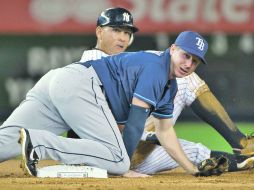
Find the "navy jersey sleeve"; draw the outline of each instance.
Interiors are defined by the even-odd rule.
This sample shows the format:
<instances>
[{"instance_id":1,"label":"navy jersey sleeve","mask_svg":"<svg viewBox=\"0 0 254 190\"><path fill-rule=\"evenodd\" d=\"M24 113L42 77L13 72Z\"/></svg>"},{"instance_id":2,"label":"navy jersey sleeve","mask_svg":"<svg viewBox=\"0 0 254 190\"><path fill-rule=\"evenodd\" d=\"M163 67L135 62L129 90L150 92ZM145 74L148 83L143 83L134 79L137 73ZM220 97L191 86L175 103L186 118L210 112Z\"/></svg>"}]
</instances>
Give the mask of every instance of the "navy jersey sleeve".
<instances>
[{"instance_id":1,"label":"navy jersey sleeve","mask_svg":"<svg viewBox=\"0 0 254 190\"><path fill-rule=\"evenodd\" d=\"M159 102L157 108L151 113L154 117L164 119L168 118L172 118L173 116L173 112L174 106L172 98L168 98L167 101L168 102L163 102L166 100L164 100L161 102Z\"/></svg>"},{"instance_id":2,"label":"navy jersey sleeve","mask_svg":"<svg viewBox=\"0 0 254 190\"><path fill-rule=\"evenodd\" d=\"M133 96L155 107L160 99L161 96L165 85L165 75L165 71L163 71L159 66L153 65L151 65L144 67L139 76Z\"/></svg>"}]
</instances>

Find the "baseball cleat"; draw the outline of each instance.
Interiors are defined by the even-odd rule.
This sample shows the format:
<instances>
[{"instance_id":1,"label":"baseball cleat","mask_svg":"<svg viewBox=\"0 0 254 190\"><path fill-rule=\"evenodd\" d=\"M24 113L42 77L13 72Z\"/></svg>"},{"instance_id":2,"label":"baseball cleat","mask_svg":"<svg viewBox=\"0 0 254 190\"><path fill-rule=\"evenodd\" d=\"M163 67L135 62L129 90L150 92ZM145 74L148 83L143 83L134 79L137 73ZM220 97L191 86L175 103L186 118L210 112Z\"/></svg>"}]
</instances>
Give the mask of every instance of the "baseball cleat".
<instances>
[{"instance_id":1,"label":"baseball cleat","mask_svg":"<svg viewBox=\"0 0 254 190\"><path fill-rule=\"evenodd\" d=\"M37 154L34 152L33 147L28 130L27 130L23 128L20 131L20 138L19 143L21 144L22 152L22 156L21 167L24 171L26 175L28 175L37 176L37 172L36 165L38 163L38 156L36 155L34 157L34 153ZM37 158L33 158L36 157L37 157Z\"/></svg>"},{"instance_id":2,"label":"baseball cleat","mask_svg":"<svg viewBox=\"0 0 254 190\"><path fill-rule=\"evenodd\" d=\"M237 163L237 168L241 170L249 170L254 168L254 157L250 157L246 159L242 162L241 163Z\"/></svg>"}]
</instances>

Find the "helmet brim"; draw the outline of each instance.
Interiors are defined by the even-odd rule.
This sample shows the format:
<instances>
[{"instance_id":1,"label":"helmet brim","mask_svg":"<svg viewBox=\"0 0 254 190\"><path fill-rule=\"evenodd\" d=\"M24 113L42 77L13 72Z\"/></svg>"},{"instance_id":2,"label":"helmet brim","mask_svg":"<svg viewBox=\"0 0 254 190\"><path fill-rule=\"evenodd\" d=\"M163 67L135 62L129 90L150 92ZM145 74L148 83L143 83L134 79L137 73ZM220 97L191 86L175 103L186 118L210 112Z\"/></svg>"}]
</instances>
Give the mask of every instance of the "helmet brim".
<instances>
[{"instance_id":1,"label":"helmet brim","mask_svg":"<svg viewBox=\"0 0 254 190\"><path fill-rule=\"evenodd\" d=\"M107 25L101 25L101 27L105 26L116 27L125 27L131 29L132 32L134 33L139 31L140 30L136 27L132 25L126 24L120 24L122 25L118 24L109 24Z\"/></svg>"}]
</instances>

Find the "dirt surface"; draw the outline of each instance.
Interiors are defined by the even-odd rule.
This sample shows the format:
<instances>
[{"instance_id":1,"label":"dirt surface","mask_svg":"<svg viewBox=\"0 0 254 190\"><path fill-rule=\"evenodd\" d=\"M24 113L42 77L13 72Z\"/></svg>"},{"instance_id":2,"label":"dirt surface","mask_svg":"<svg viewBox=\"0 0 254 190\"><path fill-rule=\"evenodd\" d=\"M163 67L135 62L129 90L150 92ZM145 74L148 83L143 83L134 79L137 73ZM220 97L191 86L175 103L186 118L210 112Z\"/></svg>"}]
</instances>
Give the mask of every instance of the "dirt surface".
<instances>
[{"instance_id":1,"label":"dirt surface","mask_svg":"<svg viewBox=\"0 0 254 190\"><path fill-rule=\"evenodd\" d=\"M91 189L92 190L140 190L153 189L164 190L168 189L181 190L204 189L209 190L246 190L254 189L254 170L250 171L230 173L227 173L220 176L206 177L199 177L197 178L186 174L180 169L155 175L150 178L125 178L117 177L105 179L100 179L84 178L80 179L76 178L75 179L57 178L38 178L25 176L19 166L20 162L19 160L12 160L1 164L0 165L0 190L11 190L15 189L24 190L54 190L52 189L60 190L64 189L73 190ZM40 166L48 165L52 165L54 162L44 161L40 162Z\"/></svg>"}]
</instances>

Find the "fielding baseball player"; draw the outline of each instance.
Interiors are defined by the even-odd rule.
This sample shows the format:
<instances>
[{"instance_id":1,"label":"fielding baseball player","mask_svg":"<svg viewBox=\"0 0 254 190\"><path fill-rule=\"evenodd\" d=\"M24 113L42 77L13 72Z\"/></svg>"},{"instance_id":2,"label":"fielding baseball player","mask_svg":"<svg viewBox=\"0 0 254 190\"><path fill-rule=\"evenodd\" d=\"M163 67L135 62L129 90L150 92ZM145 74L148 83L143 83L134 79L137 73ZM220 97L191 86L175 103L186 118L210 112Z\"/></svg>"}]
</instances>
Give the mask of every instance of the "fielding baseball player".
<instances>
[{"instance_id":1,"label":"fielding baseball player","mask_svg":"<svg viewBox=\"0 0 254 190\"><path fill-rule=\"evenodd\" d=\"M40 129L53 132L58 135L62 129L58 127L62 125L66 127L68 124L62 118L58 118L59 114L56 108L50 107L52 104L46 105L46 102L49 95L42 93L41 95L39 91L33 90L27 94L27 99L18 107L1 127L0 130L0 161L2 162L16 157L21 154L20 146L18 143L19 134L18 130L21 128L27 128ZM89 60L98 59L109 54L122 52L130 45L133 39L133 33L139 30L133 24L133 20L132 16L128 10L121 8L112 8L102 12L97 22L96 34L98 39L97 45L95 49L85 52L83 56L82 62ZM120 148L122 148L122 142L116 142L112 143L105 141L106 145L108 142L111 146L116 146L116 148L113 147L111 151L115 152L121 155L113 158L119 161L112 161L112 163L117 163L128 166L128 159L121 161L126 154L122 153ZM114 138L118 138L118 132L115 134L111 134L107 136L114 135ZM36 101L30 99L40 94ZM50 74L42 78L42 81L48 80L44 78L48 78ZM29 119L38 118L30 122ZM104 52L96 48L102 48ZM112 126L112 130L114 133L114 126ZM43 81L38 83L43 85ZM97 153L100 154L99 148ZM103 148L109 147L107 145ZM112 155L109 150L107 151Z\"/></svg>"},{"instance_id":2,"label":"fielding baseball player","mask_svg":"<svg viewBox=\"0 0 254 190\"><path fill-rule=\"evenodd\" d=\"M249 155L253 154L253 138L249 137L247 139L236 127L222 106L210 90L204 81L199 78L194 72L188 76L181 78L177 78L178 90L174 102L173 122L175 123L185 106L190 106L198 116L215 128L229 143L234 149L240 150L241 153ZM169 156L164 156L157 158L157 155L167 154L162 147L158 146L155 149L154 145L144 144L143 143L142 148L138 149L140 154L134 155L134 164L136 159L140 164L143 160L141 158L145 159L149 152L151 155L141 164L137 168L137 171L150 174L158 171L172 169L179 165ZM201 161L211 157L212 156L218 156L221 154L215 155L215 150L211 156L210 152L212 152L206 147L199 143L195 143L180 139L180 143L186 155L193 163L197 164ZM96 50L85 51L82 56L81 61L82 62L89 60L95 60L101 57L101 55L108 56L102 52L110 53L119 53L110 42L114 40L109 40L111 36L103 34L104 38L96 32L98 40L96 46ZM117 27L121 28L122 24L121 22L115 22L110 15L121 14L123 13L118 11L118 8L114 9L108 9L98 18L97 25L100 29L100 30L105 28L105 26ZM73 138L79 138L72 130L69 131L67 136ZM102 19L102 15L107 15L109 19L109 22L105 24L104 20ZM238 164L240 168L246 167L246 163L241 161L246 159L241 157L240 161L244 164ZM140 149L145 150L146 148L145 155L141 156ZM160 158L163 158L162 163L160 166ZM122 50L123 51L127 48L127 44ZM106 35L108 41L104 40ZM150 171L147 171L146 168L150 168ZM151 119L147 123L151 124ZM153 153L150 152L154 149ZM249 158L248 161L252 161ZM137 166L137 163L133 165ZM146 146L151 146L150 148ZM156 163L158 163L158 168Z\"/></svg>"},{"instance_id":3,"label":"fielding baseball player","mask_svg":"<svg viewBox=\"0 0 254 190\"><path fill-rule=\"evenodd\" d=\"M84 164L105 169L111 174L122 174L127 172L130 166L130 160L143 132L146 119L150 113L157 118L156 134L165 150L189 173L194 174L198 172L197 168L189 161L183 152L176 137L172 123L173 101L177 88L175 77L183 77L192 73L201 62L205 62L204 58L208 45L204 38L197 33L189 31L185 31L178 36L174 44L164 52L152 51L145 51L119 54L103 58L99 60L73 64L50 71L40 79L36 85L29 91L24 102L19 106L3 124L1 132L8 130L8 144L16 142L20 130L20 142L22 146L23 166L28 173L36 176L36 164L37 160L50 159L57 160L66 164ZM72 139L58 136L70 128L82 139ZM122 136L116 124L125 124Z\"/></svg>"},{"instance_id":4,"label":"fielding baseball player","mask_svg":"<svg viewBox=\"0 0 254 190\"><path fill-rule=\"evenodd\" d=\"M222 155L226 156L230 160L229 171L237 171L245 169L250 169L254 167L254 141L252 136L244 136L236 127L222 106L212 93L204 81L199 78L194 72L190 75L182 78L177 78L178 91L174 100L174 104L173 121L175 122L185 106L191 106L194 111L204 120L216 129L230 144L236 154L242 154L240 156L216 151L212 151L200 143L194 143L180 139L180 143L185 153L190 160L197 165L200 162L211 157L218 157ZM179 166L165 151L162 147L148 143L142 142L132 160L132 165L135 171L147 174L153 174L160 171L169 170ZM151 141L155 140L155 133L149 133L145 132L142 138L145 140ZM154 125L151 117L147 123L147 129ZM131 174L134 176L137 174L133 173Z\"/></svg>"},{"instance_id":5,"label":"fielding baseball player","mask_svg":"<svg viewBox=\"0 0 254 190\"><path fill-rule=\"evenodd\" d=\"M125 50L130 43L132 43L127 40L122 39L120 35L117 35L119 30L122 30L123 25L125 28L124 21L120 22L115 21L116 16L112 15L122 15L127 10L120 8L112 8L104 11L100 16L97 21L96 35L98 40L95 49L84 52L80 61L80 62L84 62L90 60L94 60L98 59L102 57L109 56L106 54L113 54L118 53ZM200 146L194 144L194 143L187 141L183 141L186 143L182 143L183 140L180 140L181 145L185 153L192 162L196 164L205 159L209 157L209 152L211 152L207 148L200 144ZM72 129L67 134L68 137L75 138L79 138ZM136 172L135 177L146 177L145 175L141 175ZM181 93L185 89L187 85L181 85ZM178 98L183 96L179 94L177 91L176 99L180 99ZM106 24L104 18L106 16L108 17L108 21ZM141 163L140 155L136 155L134 158L138 157L138 158ZM120 47L124 47L119 50L119 43L121 43ZM134 177L129 175L133 173L132 172L126 176L130 177ZM134 38L131 35L130 41ZM151 148L147 147L147 150L151 150ZM194 154L198 156L189 156ZM175 162L173 159L170 163ZM201 152L205 149L205 153ZM117 33L113 36L112 33ZM168 158L172 159L169 155ZM190 75L196 75L195 73ZM139 166L145 166L144 164ZM177 166L178 166L178 164L174 164ZM194 160L192 159L197 158ZM194 83L199 84L200 83ZM174 119L175 121L175 116ZM167 169L169 168L164 168Z\"/></svg>"},{"instance_id":6,"label":"fielding baseball player","mask_svg":"<svg viewBox=\"0 0 254 190\"><path fill-rule=\"evenodd\" d=\"M181 78L177 78L178 90L174 102L174 108L173 119L175 123L185 106L191 106L194 111L204 120L213 126L229 142L232 147L242 149L243 147L240 142L247 141L247 146L245 146L246 154L253 150L252 149L253 143L251 139L247 139L235 126L221 105L209 89L205 82L198 77L194 72L188 76ZM148 174L155 173L159 171L172 169L179 166L165 151L162 147L148 144L143 144L139 148L132 162L134 169L136 166L136 171ZM96 50L84 51L84 52L80 61L83 62L89 60L95 60L103 56L107 56L107 54L114 54L119 52L115 47L113 40L118 41L110 35L101 35L101 30L107 32L110 30L103 30L109 26L121 28L122 24L121 22L116 22L111 15L123 14L118 8L105 10L98 19L96 33L97 39ZM196 165L201 161L211 157L211 151L206 147L199 143L195 143L180 139L180 143L187 157ZM66 136L73 138L79 138L71 129ZM108 17L109 22L105 23L103 17L104 15ZM127 47L127 43L125 46L122 45L120 51L124 51ZM130 173L127 177L134 177L130 175L134 173ZM139 151L146 149L145 153ZM134 174L134 176L140 177L140 175ZM150 119L147 123L151 123ZM165 155L163 156L157 156L159 155ZM138 160L138 163L134 162Z\"/></svg>"},{"instance_id":7,"label":"fielding baseball player","mask_svg":"<svg viewBox=\"0 0 254 190\"><path fill-rule=\"evenodd\" d=\"M99 18L97 24L96 34L98 38L98 42L97 43L96 48L103 50L104 52L95 49L90 51L84 52L81 60L83 61L100 58L102 56L107 56L107 54L111 54L118 53L125 50L131 42L133 38L133 32L137 32L137 28L132 27L134 21L130 21L127 26L124 20L120 22L116 22L114 15L120 15L118 18L122 18L121 15L129 12L127 10L119 8L115 9L109 9L102 14ZM13 147L9 146L9 150L2 149L2 156L1 161L3 161L16 156L20 153L20 150L15 148L17 143L15 142ZM184 145L185 147L184 149L186 154L192 154L191 151L197 152L198 145L193 148L193 143L185 141ZM181 92L184 88L188 90L188 84L185 80L181 80L186 84L184 85L179 85L179 92ZM103 19L104 14L110 18L109 23L107 23ZM122 30L125 28L124 33L129 35L120 35L124 37L119 37ZM179 97L186 98L190 96L178 96L179 93L177 93L176 98ZM200 161L206 158L206 156L200 157ZM199 90L192 88L193 92L197 92ZM193 100L197 97L191 96L191 99ZM106 41L102 39L113 39ZM184 79L190 78L192 77L184 77ZM193 83L200 87L198 83ZM125 26L123 27L114 27L116 26ZM182 79L179 79L178 77L177 81L177 82ZM184 101L181 103L183 104L186 102ZM188 82L192 82L189 79ZM180 102L183 100L180 98ZM201 144L201 150L203 149ZM183 105L182 109L185 106ZM179 101L174 101L177 102Z\"/></svg>"},{"instance_id":8,"label":"fielding baseball player","mask_svg":"<svg viewBox=\"0 0 254 190\"><path fill-rule=\"evenodd\" d=\"M178 90L174 102L174 115L173 119L175 124L175 122L185 106L190 106L195 113L202 119L209 124L222 135L227 142L231 145L235 153L238 153L249 156L254 154L254 138L250 136L246 136L239 131L223 107L210 90L206 83L202 80L194 73L186 77L177 78ZM131 34L129 39L122 39L118 33L124 28L128 28L124 21L120 19L122 14L131 14L126 9L120 8L112 8L102 12L97 21L96 35L98 40L95 49L90 51L85 51L80 61L83 62L89 60L95 60L103 56L107 56L107 54L114 54L122 52L133 42L133 33L138 30L124 31ZM68 137L76 138L78 137L72 130L68 133ZM133 23L132 19L129 23Z\"/></svg>"}]
</instances>

